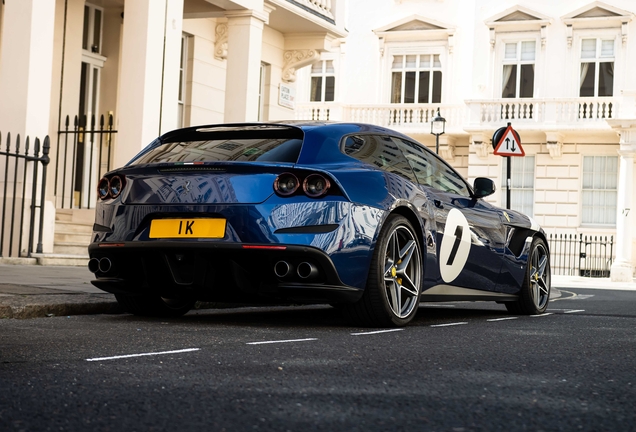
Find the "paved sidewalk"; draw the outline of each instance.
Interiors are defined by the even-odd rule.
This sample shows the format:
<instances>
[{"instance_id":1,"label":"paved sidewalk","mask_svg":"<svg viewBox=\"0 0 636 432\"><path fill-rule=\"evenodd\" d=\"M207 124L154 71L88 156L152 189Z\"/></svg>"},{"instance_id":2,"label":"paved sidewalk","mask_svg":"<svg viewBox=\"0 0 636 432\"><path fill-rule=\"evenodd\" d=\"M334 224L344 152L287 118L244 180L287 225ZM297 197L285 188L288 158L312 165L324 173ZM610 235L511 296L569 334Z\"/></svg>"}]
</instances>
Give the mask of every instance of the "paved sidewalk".
<instances>
[{"instance_id":1,"label":"paved sidewalk","mask_svg":"<svg viewBox=\"0 0 636 432\"><path fill-rule=\"evenodd\" d=\"M28 318L54 316L112 313L123 313L113 295L102 291L90 284L93 275L84 267L71 267L28 265L0 265L0 318ZM614 283L605 278L587 278L564 276L553 276L552 283L555 293L559 296L558 289L579 288L636 290L636 280L631 283Z\"/></svg>"},{"instance_id":2,"label":"paved sidewalk","mask_svg":"<svg viewBox=\"0 0 636 432\"><path fill-rule=\"evenodd\" d=\"M90 281L94 276L84 267L74 267L27 265L0 265L0 318L27 318L55 316L111 313L118 313L122 312L113 295L102 291L93 286Z\"/></svg>"}]
</instances>

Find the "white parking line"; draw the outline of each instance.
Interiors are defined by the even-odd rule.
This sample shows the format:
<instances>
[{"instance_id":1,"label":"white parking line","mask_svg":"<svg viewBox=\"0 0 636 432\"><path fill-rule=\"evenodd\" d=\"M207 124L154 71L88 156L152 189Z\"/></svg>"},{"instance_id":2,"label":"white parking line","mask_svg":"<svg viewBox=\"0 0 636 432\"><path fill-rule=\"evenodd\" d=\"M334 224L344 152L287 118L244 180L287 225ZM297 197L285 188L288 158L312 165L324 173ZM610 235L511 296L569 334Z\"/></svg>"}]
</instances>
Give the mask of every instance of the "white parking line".
<instances>
[{"instance_id":1,"label":"white parking line","mask_svg":"<svg viewBox=\"0 0 636 432\"><path fill-rule=\"evenodd\" d=\"M531 317L543 317L548 316L553 314L551 313L543 313L545 314L533 315L528 315Z\"/></svg>"},{"instance_id":2,"label":"white parking line","mask_svg":"<svg viewBox=\"0 0 636 432\"><path fill-rule=\"evenodd\" d=\"M350 334L354 336L365 335L371 335L385 333L392 332L401 331L404 329L400 328L399 328L397 329L382 330L376 331L364 332L356 333L352 333Z\"/></svg>"},{"instance_id":3,"label":"white parking line","mask_svg":"<svg viewBox=\"0 0 636 432\"><path fill-rule=\"evenodd\" d=\"M129 358L147 356L151 356L160 355L181 353L197 351L201 348L190 348L188 349L159 352L145 353L125 355L108 357L92 358L86 359L86 361L99 361Z\"/></svg>"},{"instance_id":4,"label":"white parking line","mask_svg":"<svg viewBox=\"0 0 636 432\"><path fill-rule=\"evenodd\" d=\"M572 313L583 312L586 310L567 310L563 313Z\"/></svg>"},{"instance_id":5,"label":"white parking line","mask_svg":"<svg viewBox=\"0 0 636 432\"><path fill-rule=\"evenodd\" d=\"M316 338L307 338L303 339L285 340L268 341L254 342L249 342L245 344L252 345L268 344L281 343L289 343L296 342L313 341L318 339Z\"/></svg>"},{"instance_id":6,"label":"white parking line","mask_svg":"<svg viewBox=\"0 0 636 432\"><path fill-rule=\"evenodd\" d=\"M451 326L462 325L469 324L466 322L459 322L455 323L450 323L446 324L432 325L429 327L444 327Z\"/></svg>"},{"instance_id":7,"label":"white parking line","mask_svg":"<svg viewBox=\"0 0 636 432\"><path fill-rule=\"evenodd\" d=\"M517 317L504 317L506 318L489 319L486 321L491 322L492 322L508 320L515 320L519 318Z\"/></svg>"}]
</instances>

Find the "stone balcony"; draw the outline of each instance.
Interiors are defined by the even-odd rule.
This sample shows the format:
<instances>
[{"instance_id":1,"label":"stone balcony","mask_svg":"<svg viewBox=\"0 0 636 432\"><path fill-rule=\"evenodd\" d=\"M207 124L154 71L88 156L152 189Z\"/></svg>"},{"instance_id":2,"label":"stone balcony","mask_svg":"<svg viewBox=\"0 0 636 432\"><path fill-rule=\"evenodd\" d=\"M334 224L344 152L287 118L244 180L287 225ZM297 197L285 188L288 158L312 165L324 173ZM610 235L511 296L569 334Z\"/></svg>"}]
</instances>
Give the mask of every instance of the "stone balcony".
<instances>
[{"instance_id":1,"label":"stone balcony","mask_svg":"<svg viewBox=\"0 0 636 432\"><path fill-rule=\"evenodd\" d=\"M291 3L300 5L305 7L327 18L334 19L334 15L332 11L332 0L286 0Z\"/></svg>"},{"instance_id":2,"label":"stone balcony","mask_svg":"<svg viewBox=\"0 0 636 432\"><path fill-rule=\"evenodd\" d=\"M511 121L516 128L529 131L586 131L611 132L612 128L605 120L618 119L632 111L633 99L622 97L603 97L597 98L494 99L486 100L468 100L464 105L436 104L369 104L305 103L296 105L295 119L362 122L393 128L405 133L429 133L431 120L439 109L441 114L446 120L446 133L464 135L480 131L493 131Z\"/></svg>"},{"instance_id":3,"label":"stone balcony","mask_svg":"<svg viewBox=\"0 0 636 432\"><path fill-rule=\"evenodd\" d=\"M468 111L464 105L430 104L354 104L348 105L333 103L306 103L296 105L295 115L296 119L301 120L345 121L374 124L380 126L389 127L407 133L430 133L430 121L436 114L438 109L447 122L446 129L448 133L465 133L462 128L465 122L465 117Z\"/></svg>"},{"instance_id":4,"label":"stone balcony","mask_svg":"<svg viewBox=\"0 0 636 432\"><path fill-rule=\"evenodd\" d=\"M612 130L605 120L620 118L620 111L622 98L601 97L599 98L564 98L520 99L472 100L466 101L467 117L466 129L491 129L499 127L502 123L511 122L524 129L535 129L537 126L544 130Z\"/></svg>"}]
</instances>

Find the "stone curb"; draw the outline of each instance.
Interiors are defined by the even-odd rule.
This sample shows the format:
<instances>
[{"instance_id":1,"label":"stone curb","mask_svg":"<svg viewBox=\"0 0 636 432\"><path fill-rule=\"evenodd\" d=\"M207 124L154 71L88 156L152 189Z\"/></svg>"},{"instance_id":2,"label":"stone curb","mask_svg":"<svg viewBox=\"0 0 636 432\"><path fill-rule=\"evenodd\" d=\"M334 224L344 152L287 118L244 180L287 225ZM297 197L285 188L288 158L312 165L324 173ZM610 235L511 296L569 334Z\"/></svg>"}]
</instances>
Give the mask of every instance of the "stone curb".
<instances>
[{"instance_id":1,"label":"stone curb","mask_svg":"<svg viewBox=\"0 0 636 432\"><path fill-rule=\"evenodd\" d=\"M76 294L61 294L59 295L30 295L26 296L16 295L4 297L0 298L0 319L5 318L23 319L56 316L84 315L97 314L112 314L123 313L123 311L116 301L112 300L110 295Z\"/></svg>"},{"instance_id":2,"label":"stone curb","mask_svg":"<svg viewBox=\"0 0 636 432\"><path fill-rule=\"evenodd\" d=\"M0 297L0 319L25 319L61 316L107 314L121 314L126 313L115 300L110 300L110 294L73 294L71 295L46 295L14 296ZM243 307L248 304L242 304L207 302L197 302L193 310L212 309L222 309Z\"/></svg>"}]
</instances>

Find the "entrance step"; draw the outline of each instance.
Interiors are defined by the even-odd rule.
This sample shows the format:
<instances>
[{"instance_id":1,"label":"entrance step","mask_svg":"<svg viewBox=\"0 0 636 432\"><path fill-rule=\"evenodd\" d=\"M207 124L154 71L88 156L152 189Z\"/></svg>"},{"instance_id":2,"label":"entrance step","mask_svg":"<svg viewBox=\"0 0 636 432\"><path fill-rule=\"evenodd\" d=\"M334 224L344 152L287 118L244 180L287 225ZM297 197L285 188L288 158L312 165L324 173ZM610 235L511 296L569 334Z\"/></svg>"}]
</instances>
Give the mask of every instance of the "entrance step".
<instances>
[{"instance_id":1,"label":"entrance step","mask_svg":"<svg viewBox=\"0 0 636 432\"><path fill-rule=\"evenodd\" d=\"M68 254L31 254L37 261L37 265L54 266L76 266L87 267L89 258L87 254L84 256Z\"/></svg>"},{"instance_id":2,"label":"entrance step","mask_svg":"<svg viewBox=\"0 0 636 432\"><path fill-rule=\"evenodd\" d=\"M93 223L94 223L95 213L95 209L57 209L56 211L53 253L49 254L35 254L39 265L80 266L87 266L88 260L88 246L91 240Z\"/></svg>"}]
</instances>

